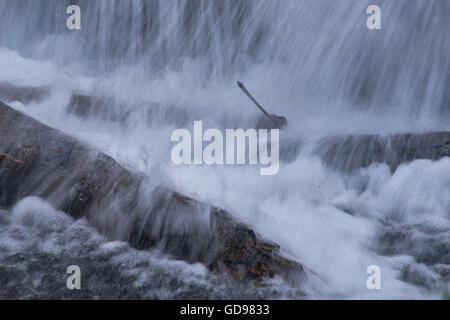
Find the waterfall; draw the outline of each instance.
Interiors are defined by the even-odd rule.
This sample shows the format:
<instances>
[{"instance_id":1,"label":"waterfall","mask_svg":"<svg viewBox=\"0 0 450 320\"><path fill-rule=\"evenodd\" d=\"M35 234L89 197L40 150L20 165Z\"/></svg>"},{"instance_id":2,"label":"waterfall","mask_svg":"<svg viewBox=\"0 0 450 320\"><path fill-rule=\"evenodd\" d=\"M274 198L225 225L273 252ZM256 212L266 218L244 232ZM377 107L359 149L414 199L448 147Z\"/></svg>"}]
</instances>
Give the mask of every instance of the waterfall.
<instances>
[{"instance_id":1,"label":"waterfall","mask_svg":"<svg viewBox=\"0 0 450 320\"><path fill-rule=\"evenodd\" d=\"M374 33L365 28L367 1L304 1L290 0L281 2L244 0L234 1L204 1L194 0L172 1L112 1L20 0L12 1L0 1L0 45L18 50L23 55L43 60L49 59L60 64L76 63L87 72L109 72L123 66L138 65L145 67L149 79L162 76L167 69L181 70L186 59L197 60L202 67L200 78L205 82L219 79L225 83L246 75L256 64L266 71L259 82L270 88L271 102L286 96L284 111L292 114L313 112L319 107L322 113L344 109L349 105L356 110L371 109L384 113L401 113L405 117L439 118L443 115L448 116L450 107L448 103L450 40L446 31L450 29L448 15L450 4L446 0L418 1L379 1L383 15L382 30ZM74 3L82 7L82 29L76 32L66 29L66 7Z\"/></svg>"},{"instance_id":2,"label":"waterfall","mask_svg":"<svg viewBox=\"0 0 450 320\"><path fill-rule=\"evenodd\" d=\"M434 161L422 160L403 165L394 174L386 164L376 164L349 174L327 167L317 149L325 146L323 138L343 134L391 134L450 130L450 0L377 0L381 10L381 30L370 30L366 27L368 0L169 0L0 0L0 82L45 91L41 99L26 101L6 101L15 108L48 125L95 146L123 164L170 185L192 197L228 209L258 232L282 245L290 255L304 262L320 276L305 289L310 297L402 298L439 296L439 280L448 273L449 209L449 159ZM289 163L282 163L278 174L270 178L258 176L254 167L175 166L170 161L170 134L175 128L192 126L194 120L202 120L205 127L220 128L252 127L256 122L259 112L236 87L236 80L242 81L269 112L285 116L289 121L289 127L281 133L281 140L302 143ZM380 265L384 276L383 293L366 291L366 265ZM66 8L75 4L81 8L81 30L68 30ZM348 158L335 160L346 164Z\"/></svg>"}]
</instances>

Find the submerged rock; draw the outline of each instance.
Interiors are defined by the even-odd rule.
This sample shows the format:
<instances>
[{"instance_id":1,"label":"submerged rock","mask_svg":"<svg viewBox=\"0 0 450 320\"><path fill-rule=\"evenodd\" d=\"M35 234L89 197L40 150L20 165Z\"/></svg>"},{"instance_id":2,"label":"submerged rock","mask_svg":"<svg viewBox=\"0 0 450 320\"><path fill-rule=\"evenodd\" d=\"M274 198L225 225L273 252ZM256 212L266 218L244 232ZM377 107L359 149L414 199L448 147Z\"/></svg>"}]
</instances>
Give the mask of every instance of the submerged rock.
<instances>
[{"instance_id":1,"label":"submerged rock","mask_svg":"<svg viewBox=\"0 0 450 320\"><path fill-rule=\"evenodd\" d=\"M238 222L227 212L183 195L164 186L148 188L149 178L123 167L110 157L86 145L19 112L0 102L0 153L8 155L0 159L0 207L8 208L27 196L37 196L47 200L57 209L65 212L76 218L86 217L90 224L106 236L114 240L125 240L138 249L156 247L178 258L191 262L202 262L214 271L226 271L240 280L255 280L263 278L278 276L291 280L305 273L301 264L283 256L277 245L265 241L246 225Z\"/></svg>"},{"instance_id":2,"label":"submerged rock","mask_svg":"<svg viewBox=\"0 0 450 320\"><path fill-rule=\"evenodd\" d=\"M373 135L360 135L337 137L332 137L323 139L316 148L316 153L322 157L326 164L338 169L346 171L350 171L364 167L368 167L373 163L386 163L394 172L400 164L418 159L423 159L438 160L444 157L450 157L450 132L428 132L430 133L404 134L399 134L387 136Z\"/></svg>"},{"instance_id":3,"label":"submerged rock","mask_svg":"<svg viewBox=\"0 0 450 320\"><path fill-rule=\"evenodd\" d=\"M257 124L257 129L281 129L287 126L288 122L286 118L282 116L273 115L267 116L268 115L263 115L259 117Z\"/></svg>"},{"instance_id":4,"label":"submerged rock","mask_svg":"<svg viewBox=\"0 0 450 320\"><path fill-rule=\"evenodd\" d=\"M81 118L87 118L91 116L107 121L116 122L123 124L130 122L131 111L130 107L111 96L95 96L85 95L77 93L73 93L69 102L66 108L67 112ZM141 101L135 106L135 110L139 110L142 120L150 125L154 122L174 123L178 126L184 126L188 124L189 114L187 109L179 106L169 105L165 105ZM191 115L194 112L190 111Z\"/></svg>"},{"instance_id":5,"label":"submerged rock","mask_svg":"<svg viewBox=\"0 0 450 320\"><path fill-rule=\"evenodd\" d=\"M4 101L8 101L10 102L17 101L25 104L31 102L36 102L40 101L44 98L49 95L49 89L44 86L19 86L8 84L10 83L2 82L0 84L0 99Z\"/></svg>"}]
</instances>

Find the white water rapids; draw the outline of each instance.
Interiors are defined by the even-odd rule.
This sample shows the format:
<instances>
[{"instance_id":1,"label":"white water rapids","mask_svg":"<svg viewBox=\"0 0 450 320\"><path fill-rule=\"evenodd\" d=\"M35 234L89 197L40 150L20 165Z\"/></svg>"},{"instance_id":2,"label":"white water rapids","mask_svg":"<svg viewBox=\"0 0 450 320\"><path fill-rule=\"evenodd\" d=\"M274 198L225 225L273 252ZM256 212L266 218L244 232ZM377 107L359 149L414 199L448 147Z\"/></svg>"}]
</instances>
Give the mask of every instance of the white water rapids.
<instances>
[{"instance_id":1,"label":"white water rapids","mask_svg":"<svg viewBox=\"0 0 450 320\"><path fill-rule=\"evenodd\" d=\"M378 0L382 11L382 30L368 30L366 25L368 1L286 0L163 1L123 0L66 1L46 0L0 0L0 81L19 86L47 87L49 94L42 100L23 104L16 101L5 101L15 108L50 126L61 130L104 151L125 166L141 172L189 196L227 209L266 238L279 244L285 252L299 260L315 272L300 293L277 280L268 288L243 290L242 297L294 297L369 299L392 298L441 298L443 283L449 280L450 262L450 158L438 161L418 160L403 165L393 174L385 164L375 164L351 174L329 168L311 151L321 137L339 134L392 133L440 131L450 131L450 0ZM191 129L194 120L201 120L209 128L235 128L252 126L259 112L234 84L240 79L270 112L288 117L289 125L280 137L303 140L302 152L291 163L281 162L278 175L263 177L256 166L175 166L170 161L171 133L181 125ZM74 228L81 228L93 238L100 237L81 222L65 221L58 224L66 228L46 231L63 241L62 247L50 238L43 244L39 231L25 232L28 227L19 217L30 211L46 212L66 220L40 200L32 198L22 201L0 221L0 266L23 269L20 259L12 263L7 258L26 249L57 256L71 248L82 250L75 237L70 235ZM134 258L148 261L148 267L135 268L137 290L147 290L141 297L174 298L192 295L225 298L238 296L232 283L217 287L217 282L200 266L182 266L165 258L160 261L150 252L148 258ZM107 101L106 113L92 113L81 118L67 109L73 93L96 97ZM66 7L75 3L82 9L82 30L66 29ZM382 290L368 290L366 268L378 264L382 274ZM164 262L167 266L164 276L179 281L177 286L165 281L158 290L141 284L152 281ZM109 248L103 239L92 241L92 257ZM118 249L116 260L138 255L133 249ZM14 231L26 233L26 240L15 240ZM90 252L79 255L88 259ZM126 245L113 243L111 247Z\"/></svg>"}]
</instances>

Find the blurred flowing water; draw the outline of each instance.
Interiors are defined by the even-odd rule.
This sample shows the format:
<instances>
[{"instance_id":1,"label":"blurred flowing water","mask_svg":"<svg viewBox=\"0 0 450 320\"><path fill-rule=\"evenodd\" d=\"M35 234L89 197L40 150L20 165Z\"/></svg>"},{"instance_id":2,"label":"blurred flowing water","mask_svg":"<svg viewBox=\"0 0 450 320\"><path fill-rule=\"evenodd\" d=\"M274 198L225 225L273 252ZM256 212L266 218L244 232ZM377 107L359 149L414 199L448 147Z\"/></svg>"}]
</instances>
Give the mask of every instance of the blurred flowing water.
<instances>
[{"instance_id":1,"label":"blurred flowing water","mask_svg":"<svg viewBox=\"0 0 450 320\"><path fill-rule=\"evenodd\" d=\"M442 281L448 280L450 268L450 159L435 161L421 160L403 165L393 174L386 165L378 164L349 174L328 168L313 151L323 137L340 134L423 132L450 129L450 2L445 0L418 0L378 1L382 14L382 30L368 30L366 25L368 1L288 0L284 1L240 0L227 1L185 0L176 1L62 0L0 0L0 81L19 86L45 87L50 93L42 100L27 102L7 101L14 107L53 127L57 128L99 148L123 164L196 198L225 208L266 237L281 244L287 253L300 260L317 273L304 289L308 297L349 298L440 298ZM193 120L204 120L204 127L225 128L252 127L259 113L234 85L240 79L270 112L286 116L291 124L282 134L282 139L302 141L302 152L288 163L281 163L279 175L261 178L256 167L173 166L170 161L170 132L180 126L191 128ZM366 288L366 267L379 264L382 271L382 291L371 291ZM67 30L66 24L68 4L79 4L82 15L82 30ZM72 109L73 94L94 97L98 107L81 114Z\"/></svg>"}]
</instances>

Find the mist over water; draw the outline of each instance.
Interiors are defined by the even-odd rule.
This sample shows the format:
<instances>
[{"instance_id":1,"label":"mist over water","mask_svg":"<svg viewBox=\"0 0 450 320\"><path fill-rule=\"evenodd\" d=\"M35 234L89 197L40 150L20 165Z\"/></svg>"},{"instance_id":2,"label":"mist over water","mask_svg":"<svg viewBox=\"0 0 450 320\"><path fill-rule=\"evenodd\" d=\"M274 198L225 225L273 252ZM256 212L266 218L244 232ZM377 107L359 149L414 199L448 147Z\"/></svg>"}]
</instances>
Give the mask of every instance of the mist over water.
<instances>
[{"instance_id":1,"label":"mist over water","mask_svg":"<svg viewBox=\"0 0 450 320\"><path fill-rule=\"evenodd\" d=\"M305 291L310 298L440 298L442 280L450 272L450 159L438 161L419 160L402 166L393 174L385 164L376 164L349 174L327 167L313 151L322 137L339 134L419 132L450 130L450 2L445 0L415 1L378 1L382 11L382 31L367 30L366 24L368 1L293 1L195 1L130 1L0 0L0 81L20 86L46 87L50 93L42 100L25 103L7 101L18 110L95 146L125 165L192 197L225 208L267 238L280 244L285 251L315 272ZM170 160L170 133L181 126L192 130L193 120L202 120L207 128L234 128L255 126L259 112L235 86L237 80L241 80L270 112L288 117L289 127L281 133L281 139L302 141L302 150L292 161L280 163L280 173L272 177L261 177L256 166L174 166ZM68 107L73 93L94 97L104 106L80 116ZM379 264L382 271L382 291L369 291L366 286L366 267ZM66 7L77 3L82 9L82 29L71 31L66 28Z\"/></svg>"}]
</instances>

